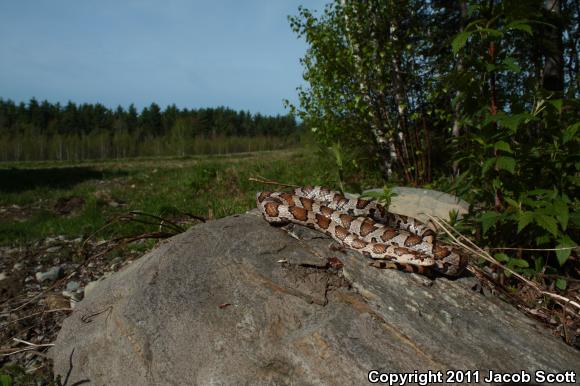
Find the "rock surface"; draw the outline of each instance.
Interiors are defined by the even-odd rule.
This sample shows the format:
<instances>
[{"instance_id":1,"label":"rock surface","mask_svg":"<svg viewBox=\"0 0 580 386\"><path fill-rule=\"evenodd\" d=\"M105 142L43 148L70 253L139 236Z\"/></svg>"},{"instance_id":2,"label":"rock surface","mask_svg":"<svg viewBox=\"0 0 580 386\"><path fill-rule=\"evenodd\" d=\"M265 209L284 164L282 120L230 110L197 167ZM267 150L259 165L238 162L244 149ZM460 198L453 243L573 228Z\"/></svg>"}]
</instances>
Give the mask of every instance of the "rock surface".
<instances>
[{"instance_id":1,"label":"rock surface","mask_svg":"<svg viewBox=\"0 0 580 386\"><path fill-rule=\"evenodd\" d=\"M97 284L65 322L52 352L55 372L72 384L87 379L90 385L176 385L189 384L243 385L247 384L308 385L366 384L368 370L400 372L459 369L504 372L543 370L549 372L580 371L580 353L550 335L543 327L500 300L472 290L475 280L467 277L452 281L442 277L432 281L422 276L368 267L368 261L356 252L331 248L331 240L304 227L291 227L292 238L284 229L272 227L255 211L202 224L161 244L157 249ZM341 270L326 267L330 257L338 257L344 265Z\"/></svg>"}]
</instances>

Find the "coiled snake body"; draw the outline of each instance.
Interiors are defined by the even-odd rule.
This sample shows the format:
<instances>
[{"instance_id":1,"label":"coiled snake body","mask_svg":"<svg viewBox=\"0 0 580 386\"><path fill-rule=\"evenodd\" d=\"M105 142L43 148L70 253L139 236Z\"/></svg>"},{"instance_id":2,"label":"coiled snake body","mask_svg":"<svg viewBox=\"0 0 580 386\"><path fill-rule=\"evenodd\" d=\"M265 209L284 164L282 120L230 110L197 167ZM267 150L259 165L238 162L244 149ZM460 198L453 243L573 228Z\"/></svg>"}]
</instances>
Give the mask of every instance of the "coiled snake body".
<instances>
[{"instance_id":1,"label":"coiled snake body","mask_svg":"<svg viewBox=\"0 0 580 386\"><path fill-rule=\"evenodd\" d=\"M416 219L387 212L384 207L376 202L362 199L349 199L338 193L318 186L312 187L308 186L294 189L293 193L279 192L258 192L257 197L257 205L266 220L271 223L278 224L294 223L313 228L331 236L335 240L349 248L356 250L373 259L387 261L408 270L426 273L432 270L451 276L458 276L464 269L468 260L453 248L437 242L433 230ZM381 267L386 264L372 264Z\"/></svg>"}]
</instances>

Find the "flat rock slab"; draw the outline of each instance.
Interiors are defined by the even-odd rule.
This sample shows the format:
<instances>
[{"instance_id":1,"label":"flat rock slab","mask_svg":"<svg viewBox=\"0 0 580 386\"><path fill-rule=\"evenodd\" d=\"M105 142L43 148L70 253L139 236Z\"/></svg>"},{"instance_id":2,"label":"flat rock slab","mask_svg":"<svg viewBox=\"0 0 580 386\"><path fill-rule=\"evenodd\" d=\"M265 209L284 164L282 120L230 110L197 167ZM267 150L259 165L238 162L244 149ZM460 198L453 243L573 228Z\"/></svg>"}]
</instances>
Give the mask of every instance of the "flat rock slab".
<instances>
[{"instance_id":1,"label":"flat rock slab","mask_svg":"<svg viewBox=\"0 0 580 386\"><path fill-rule=\"evenodd\" d=\"M429 216L439 217L444 220L449 220L450 212L455 212L460 216L467 214L469 210L469 203L455 196L442 192L428 189L405 187L392 187L392 192L396 194L393 198L388 211L409 216L414 217L424 222L429 222ZM371 189L365 192L382 192L382 189Z\"/></svg>"},{"instance_id":2,"label":"flat rock slab","mask_svg":"<svg viewBox=\"0 0 580 386\"><path fill-rule=\"evenodd\" d=\"M476 280L468 277L452 281L441 277L433 281L418 275L369 267L367 260L357 253L333 248L330 239L303 227L293 227L292 236L284 229L272 227L255 211L202 224L159 245L156 249L100 283L65 322L52 351L55 372L70 385L86 379L89 385L256 385L343 385L366 384L368 371L397 372L464 370L481 370L481 379L490 370L497 372L545 371L550 372L580 371L580 353L549 334L545 328L498 299L485 296L472 289ZM344 265L342 271L326 267L328 257L338 257Z\"/></svg>"}]
</instances>

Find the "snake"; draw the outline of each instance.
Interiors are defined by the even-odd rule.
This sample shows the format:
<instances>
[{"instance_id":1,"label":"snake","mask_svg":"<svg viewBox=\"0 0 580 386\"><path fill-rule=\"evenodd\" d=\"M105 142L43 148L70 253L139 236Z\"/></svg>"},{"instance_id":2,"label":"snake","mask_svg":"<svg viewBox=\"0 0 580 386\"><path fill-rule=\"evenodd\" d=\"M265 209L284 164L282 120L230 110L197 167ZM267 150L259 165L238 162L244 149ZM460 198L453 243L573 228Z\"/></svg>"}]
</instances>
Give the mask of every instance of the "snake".
<instances>
[{"instance_id":1,"label":"snake","mask_svg":"<svg viewBox=\"0 0 580 386\"><path fill-rule=\"evenodd\" d=\"M460 251L437 240L436 234L431 227L415 218L390 212L376 200L368 200L360 198L348 198L338 192L319 186L296 187L292 192L274 192L264 191L256 193L256 203L265 220L272 225L298 224L314 229L328 235L344 247L357 251L372 259L371 265L380 268L395 268L425 274L439 273L448 276L459 276L464 270L467 264L467 259Z\"/></svg>"}]
</instances>

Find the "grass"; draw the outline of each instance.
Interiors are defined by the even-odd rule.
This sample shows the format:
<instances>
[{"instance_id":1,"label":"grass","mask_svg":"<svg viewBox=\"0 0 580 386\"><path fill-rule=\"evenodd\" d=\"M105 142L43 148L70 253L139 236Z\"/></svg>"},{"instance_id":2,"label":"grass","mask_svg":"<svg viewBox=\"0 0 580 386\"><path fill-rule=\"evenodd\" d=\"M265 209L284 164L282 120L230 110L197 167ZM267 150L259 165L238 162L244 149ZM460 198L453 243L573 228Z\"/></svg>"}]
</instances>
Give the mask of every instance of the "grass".
<instances>
[{"instance_id":1,"label":"grass","mask_svg":"<svg viewBox=\"0 0 580 386\"><path fill-rule=\"evenodd\" d=\"M52 162L6 163L0 164L0 245L10 245L26 243L44 237L62 235L69 237L83 237L97 230L113 217L134 210L164 217L183 212L210 218L217 218L244 212L255 206L255 191L276 188L250 181L248 177L259 176L286 183L299 185L318 184L338 188L336 169L328 157L319 157L310 149L298 149L238 154L223 156L202 156L179 158L151 158L76 162ZM130 223L108 228L100 236L104 238L146 231L148 227L142 224ZM85 202L77 211L67 215L60 214L54 209L59 200L65 200L73 197L81 197ZM360 183L367 186L379 185L379 181L371 178Z\"/></svg>"}]
</instances>

